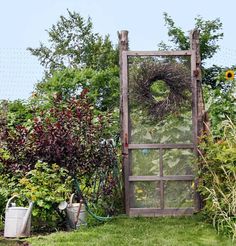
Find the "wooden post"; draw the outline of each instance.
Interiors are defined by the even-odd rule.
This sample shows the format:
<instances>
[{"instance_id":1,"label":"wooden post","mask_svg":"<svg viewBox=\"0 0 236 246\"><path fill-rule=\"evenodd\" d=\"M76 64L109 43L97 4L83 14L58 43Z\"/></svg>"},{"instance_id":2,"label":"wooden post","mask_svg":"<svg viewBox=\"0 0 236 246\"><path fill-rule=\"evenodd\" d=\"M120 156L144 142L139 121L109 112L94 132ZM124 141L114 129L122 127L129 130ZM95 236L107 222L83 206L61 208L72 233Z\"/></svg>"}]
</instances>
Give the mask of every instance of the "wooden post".
<instances>
[{"instance_id":1,"label":"wooden post","mask_svg":"<svg viewBox=\"0 0 236 246\"><path fill-rule=\"evenodd\" d=\"M120 134L122 146L122 166L123 186L123 204L127 214L129 213L129 204L128 198L129 194L128 187L128 152L126 147L124 146L127 144L126 141L124 130L123 130L125 122L124 121L124 104L123 106L124 99L123 101L124 95L124 80L123 82L124 75L123 66L124 66L122 57L123 51L127 51L128 49L128 33L127 29L122 31L118 32L119 44L119 56L120 76Z\"/></svg>"},{"instance_id":2,"label":"wooden post","mask_svg":"<svg viewBox=\"0 0 236 246\"><path fill-rule=\"evenodd\" d=\"M209 130L209 121L206 114L205 109L203 94L202 85L201 63L200 48L200 39L199 41L200 32L196 29L195 29L191 32L190 36L190 40L191 50L195 53L193 54L196 58L196 62L194 74L196 82L196 107L197 111L196 114L197 120L196 118L197 130L197 136L198 138L196 144L199 144L199 137L204 133ZM196 192L196 206L197 210L200 210L203 206L203 202L199 192ZM198 185L198 180L196 180L195 183L195 187L199 186Z\"/></svg>"},{"instance_id":3,"label":"wooden post","mask_svg":"<svg viewBox=\"0 0 236 246\"><path fill-rule=\"evenodd\" d=\"M200 47L199 36L200 34L198 30L194 29L191 34L191 49L195 50L196 54L196 69L195 73L197 82L197 133L198 137L209 132L210 125L208 116L206 111L205 110L204 100L203 96L202 83L201 64Z\"/></svg>"},{"instance_id":4,"label":"wooden post","mask_svg":"<svg viewBox=\"0 0 236 246\"><path fill-rule=\"evenodd\" d=\"M120 32L118 32L119 44L119 57L120 75L120 120L121 130L122 128L122 122L123 100L122 92L123 86L123 81L122 77L123 73L122 68L123 63L122 58L122 52L128 50L128 32L127 30L123 30ZM122 134L121 135L122 137Z\"/></svg>"}]
</instances>

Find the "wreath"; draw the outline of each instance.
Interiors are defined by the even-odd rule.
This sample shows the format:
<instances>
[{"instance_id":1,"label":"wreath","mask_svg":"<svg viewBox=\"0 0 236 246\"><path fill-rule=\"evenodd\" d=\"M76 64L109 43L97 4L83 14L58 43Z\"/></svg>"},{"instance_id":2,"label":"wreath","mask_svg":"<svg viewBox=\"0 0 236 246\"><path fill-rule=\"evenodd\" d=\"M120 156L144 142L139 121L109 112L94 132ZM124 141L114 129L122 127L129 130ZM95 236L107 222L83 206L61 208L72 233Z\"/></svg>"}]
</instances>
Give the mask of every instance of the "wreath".
<instances>
[{"instance_id":1,"label":"wreath","mask_svg":"<svg viewBox=\"0 0 236 246\"><path fill-rule=\"evenodd\" d=\"M129 81L130 85L130 94L135 98L135 104L141 105L146 107L150 116L156 120L160 120L172 113L176 113L180 111L184 105L187 106L191 105L191 84L190 73L188 68L182 64L175 62L162 63L160 62L156 63L152 62L144 62L132 68ZM157 100L154 96L151 90L151 86L158 81L163 81L167 86L169 90L168 95L164 98Z\"/></svg>"}]
</instances>

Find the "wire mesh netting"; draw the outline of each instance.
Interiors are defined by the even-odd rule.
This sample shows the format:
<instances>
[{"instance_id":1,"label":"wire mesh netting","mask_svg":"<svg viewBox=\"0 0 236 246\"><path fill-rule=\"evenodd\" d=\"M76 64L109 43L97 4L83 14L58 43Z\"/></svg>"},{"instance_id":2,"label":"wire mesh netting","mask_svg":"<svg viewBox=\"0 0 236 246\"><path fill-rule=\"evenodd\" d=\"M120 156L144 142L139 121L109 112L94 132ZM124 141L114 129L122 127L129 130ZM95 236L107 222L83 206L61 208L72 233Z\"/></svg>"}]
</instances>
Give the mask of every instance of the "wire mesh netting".
<instances>
[{"instance_id":1,"label":"wire mesh netting","mask_svg":"<svg viewBox=\"0 0 236 246\"><path fill-rule=\"evenodd\" d=\"M0 100L5 99L13 100L18 99L27 99L31 94L34 88L35 83L37 83L43 76L43 67L39 63L36 57L32 56L29 51L23 48L0 48Z\"/></svg>"},{"instance_id":2,"label":"wire mesh netting","mask_svg":"<svg viewBox=\"0 0 236 246\"><path fill-rule=\"evenodd\" d=\"M229 67L229 68L236 64L236 49L229 48L227 47L221 46L220 49L212 58L208 59L205 61L204 62L206 66L206 67L210 67L214 65L225 67Z\"/></svg>"},{"instance_id":3,"label":"wire mesh netting","mask_svg":"<svg viewBox=\"0 0 236 246\"><path fill-rule=\"evenodd\" d=\"M131 143L139 144L158 143L192 143L192 119L191 96L191 85L190 62L187 58L181 60L177 57L171 58L167 57L143 58L129 59L129 95L131 138Z\"/></svg>"},{"instance_id":4,"label":"wire mesh netting","mask_svg":"<svg viewBox=\"0 0 236 246\"><path fill-rule=\"evenodd\" d=\"M192 177L196 173L195 166L195 156L191 144L193 141L193 129L192 112L193 108L192 99L191 68L189 57L156 57L132 57L128 59L129 68L128 89L130 143L134 145L136 149L129 149L130 165L130 174L133 180L130 185L130 207L133 209L161 209L165 210L172 209L194 209L194 185ZM180 144L187 144L188 148L181 148ZM167 148L168 143L173 146ZM152 144L159 144L159 147L155 146ZM148 145L152 145L151 149Z\"/></svg>"}]
</instances>

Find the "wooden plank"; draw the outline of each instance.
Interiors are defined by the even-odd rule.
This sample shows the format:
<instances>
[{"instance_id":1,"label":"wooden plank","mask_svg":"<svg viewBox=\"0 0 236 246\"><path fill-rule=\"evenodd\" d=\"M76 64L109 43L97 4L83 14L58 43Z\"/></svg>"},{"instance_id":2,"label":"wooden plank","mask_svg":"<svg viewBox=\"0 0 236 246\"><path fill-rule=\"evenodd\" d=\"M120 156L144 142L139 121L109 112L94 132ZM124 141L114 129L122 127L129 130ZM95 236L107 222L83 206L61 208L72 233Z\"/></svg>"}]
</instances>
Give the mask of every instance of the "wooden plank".
<instances>
[{"instance_id":1,"label":"wooden plank","mask_svg":"<svg viewBox=\"0 0 236 246\"><path fill-rule=\"evenodd\" d=\"M195 29L191 32L190 36L190 40L191 48L193 52L193 54L191 57L191 75L192 79L193 97L193 115L192 113L194 132L193 130L193 135L195 146L194 150L196 155L197 157L198 155L197 147L198 145L198 135L199 137L202 131L203 124L204 123L199 121L203 121L203 116L204 104L202 92L201 87L201 68L200 70L201 65L200 52L199 35L199 31ZM196 179L194 182L194 193L195 207L195 211L199 211L201 207L201 198L198 192L197 191L197 185L198 181Z\"/></svg>"},{"instance_id":2,"label":"wooden plank","mask_svg":"<svg viewBox=\"0 0 236 246\"><path fill-rule=\"evenodd\" d=\"M179 216L192 215L194 212L194 208L179 208L167 209L149 208L130 208L130 212L129 215L132 216L136 216L151 217L168 216Z\"/></svg>"},{"instance_id":3,"label":"wooden plank","mask_svg":"<svg viewBox=\"0 0 236 246\"><path fill-rule=\"evenodd\" d=\"M123 162L124 166L125 194L125 204L126 212L128 215L129 211L130 199L129 178L129 158L128 141L129 143L128 134L128 71L127 56L125 55L125 51L123 51L122 54L122 80L123 84L122 89L122 93L123 113L122 126L123 130L122 135L123 133Z\"/></svg>"},{"instance_id":4,"label":"wooden plank","mask_svg":"<svg viewBox=\"0 0 236 246\"><path fill-rule=\"evenodd\" d=\"M126 54L128 56L190 56L192 55L192 51L190 50L181 50L177 51L127 51Z\"/></svg>"},{"instance_id":5,"label":"wooden plank","mask_svg":"<svg viewBox=\"0 0 236 246\"><path fill-rule=\"evenodd\" d=\"M196 155L197 155L197 148L198 138L197 119L197 75L198 73L196 63L197 65L196 52L196 47L195 32L198 30L193 30L190 37L191 39L191 48L193 52L193 53L191 57L191 73L192 91L192 115L193 131L193 135L194 147Z\"/></svg>"},{"instance_id":6,"label":"wooden plank","mask_svg":"<svg viewBox=\"0 0 236 246\"><path fill-rule=\"evenodd\" d=\"M160 180L160 205L161 209L164 209L164 181L162 180ZM159 150L160 158L160 177L163 177L163 153L164 155L163 151L164 153L163 149L161 149Z\"/></svg>"},{"instance_id":7,"label":"wooden plank","mask_svg":"<svg viewBox=\"0 0 236 246\"><path fill-rule=\"evenodd\" d=\"M163 177L163 156L164 152L163 154L163 149L161 149L159 150L160 160L160 164L159 162L160 166L159 164L160 168L160 176Z\"/></svg>"},{"instance_id":8,"label":"wooden plank","mask_svg":"<svg viewBox=\"0 0 236 246\"><path fill-rule=\"evenodd\" d=\"M123 101L123 89L124 79L126 75L127 77L127 71L124 75L123 62L124 57L122 56L122 52L128 50L128 31L125 30L125 31L118 32L119 44L119 56L120 76L120 124L121 128L120 133L122 145L122 153L124 153L125 153L125 147L124 140L125 142L123 131L124 122L123 115L124 108ZM126 201L127 193L126 189L128 186L127 181L128 177L126 175L126 171L127 161L126 158L128 157L124 154L123 156L122 163L122 170L123 184L124 182L123 188L124 186L123 191L124 197L123 199L124 203L124 207L126 207ZM126 212L128 213L127 209Z\"/></svg>"},{"instance_id":9,"label":"wooden plank","mask_svg":"<svg viewBox=\"0 0 236 246\"><path fill-rule=\"evenodd\" d=\"M129 192L129 199L126 200L129 202L128 210L134 203L135 201L135 196L134 187L135 183L133 182L129 182L129 175L133 175L132 172L132 164L133 166L132 159L132 150L129 150L128 161L128 166L127 170L128 174L127 181L129 186L128 190Z\"/></svg>"},{"instance_id":10,"label":"wooden plank","mask_svg":"<svg viewBox=\"0 0 236 246\"><path fill-rule=\"evenodd\" d=\"M128 147L130 149L192 149L196 146L193 144L129 144Z\"/></svg>"},{"instance_id":11,"label":"wooden plank","mask_svg":"<svg viewBox=\"0 0 236 246\"><path fill-rule=\"evenodd\" d=\"M199 41L200 36L200 32L198 30L194 30L192 34L192 48L193 46L195 50L196 60L196 72L197 88L196 93L197 91L197 115L198 123L197 121L198 136L200 136L204 133L204 134L209 133L210 125L209 118L206 111L205 110L205 105L203 96L202 85L202 81L201 64L200 45L200 39Z\"/></svg>"},{"instance_id":12,"label":"wooden plank","mask_svg":"<svg viewBox=\"0 0 236 246\"><path fill-rule=\"evenodd\" d=\"M169 180L176 181L193 181L195 177L193 176L195 175L178 175L180 176L174 175L170 175L166 176L162 176L164 177L156 176L129 176L129 181L135 182L133 181L158 181L162 180L165 181Z\"/></svg>"},{"instance_id":13,"label":"wooden plank","mask_svg":"<svg viewBox=\"0 0 236 246\"><path fill-rule=\"evenodd\" d=\"M120 79L120 115L119 114L120 120L120 137L121 135L122 149L124 145L123 132L123 61L122 52L128 50L128 31L125 30L125 31L118 32L119 44L119 57L120 75L119 73ZM122 151L123 153L123 148Z\"/></svg>"},{"instance_id":14,"label":"wooden plank","mask_svg":"<svg viewBox=\"0 0 236 246\"><path fill-rule=\"evenodd\" d=\"M119 44L119 57L120 75L119 73L120 79L120 129L120 133L122 145L122 153L123 151L124 144L123 133L123 77L124 79L123 72L123 61L122 52L128 50L128 31L124 30L125 31L118 32Z\"/></svg>"}]
</instances>

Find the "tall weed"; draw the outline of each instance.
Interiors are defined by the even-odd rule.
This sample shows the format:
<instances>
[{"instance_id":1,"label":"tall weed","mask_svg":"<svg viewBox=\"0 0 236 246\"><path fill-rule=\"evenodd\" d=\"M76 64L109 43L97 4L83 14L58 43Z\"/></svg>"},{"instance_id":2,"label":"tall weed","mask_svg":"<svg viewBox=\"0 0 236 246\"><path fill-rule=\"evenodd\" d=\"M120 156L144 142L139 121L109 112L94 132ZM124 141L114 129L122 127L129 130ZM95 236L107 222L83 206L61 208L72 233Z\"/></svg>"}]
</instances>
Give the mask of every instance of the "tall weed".
<instances>
[{"instance_id":1,"label":"tall weed","mask_svg":"<svg viewBox=\"0 0 236 246\"><path fill-rule=\"evenodd\" d=\"M228 120L222 123L223 131L223 137L220 139L215 139L213 135L210 135L203 138L199 148L201 169L200 174L200 184L199 189L204 199L204 212L211 221L219 233L228 234L234 241L236 237L236 127L229 118Z\"/></svg>"}]
</instances>

